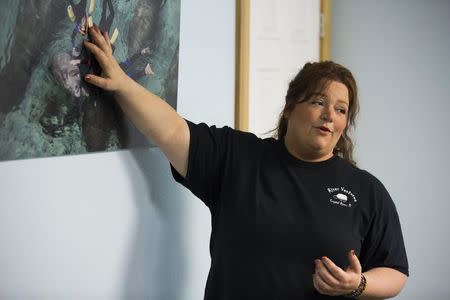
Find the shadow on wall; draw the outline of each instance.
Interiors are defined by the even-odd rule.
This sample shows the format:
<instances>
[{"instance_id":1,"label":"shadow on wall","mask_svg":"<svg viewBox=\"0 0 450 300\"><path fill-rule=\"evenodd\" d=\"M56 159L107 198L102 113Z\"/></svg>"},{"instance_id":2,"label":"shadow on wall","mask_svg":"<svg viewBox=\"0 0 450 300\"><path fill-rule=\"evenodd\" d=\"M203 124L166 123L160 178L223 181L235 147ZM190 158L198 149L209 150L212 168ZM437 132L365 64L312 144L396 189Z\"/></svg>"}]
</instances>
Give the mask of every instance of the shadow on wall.
<instances>
[{"instance_id":1,"label":"shadow on wall","mask_svg":"<svg viewBox=\"0 0 450 300\"><path fill-rule=\"evenodd\" d=\"M168 299L173 300L182 299L184 288L187 260L183 236L185 204L181 198L177 188L174 188L176 184L171 175L168 161L158 148L132 150L132 154L144 177L148 188L147 199L141 195L132 195L136 205L137 212L135 233L132 238L128 264L125 268L125 277L122 289L122 299L150 299L159 300ZM132 190L139 191L140 187L136 186ZM133 175L130 170L131 181Z\"/></svg>"}]
</instances>

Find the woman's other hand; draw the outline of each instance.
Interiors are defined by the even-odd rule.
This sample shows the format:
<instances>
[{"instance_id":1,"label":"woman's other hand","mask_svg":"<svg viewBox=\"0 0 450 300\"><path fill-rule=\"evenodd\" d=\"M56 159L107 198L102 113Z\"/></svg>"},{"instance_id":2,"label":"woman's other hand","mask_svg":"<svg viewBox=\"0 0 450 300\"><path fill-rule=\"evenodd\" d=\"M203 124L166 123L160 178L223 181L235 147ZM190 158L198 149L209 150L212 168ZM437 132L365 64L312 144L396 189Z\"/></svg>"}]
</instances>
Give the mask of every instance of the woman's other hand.
<instances>
[{"instance_id":1,"label":"woman's other hand","mask_svg":"<svg viewBox=\"0 0 450 300\"><path fill-rule=\"evenodd\" d=\"M122 89L130 79L121 68L114 57L108 33L106 32L101 33L97 26L93 26L89 28L89 32L92 42L85 40L84 45L96 58L102 70L101 76L97 76L93 74L88 74L84 77L86 81L96 86L108 91L116 92Z\"/></svg>"},{"instance_id":2,"label":"woman's other hand","mask_svg":"<svg viewBox=\"0 0 450 300\"><path fill-rule=\"evenodd\" d=\"M362 269L359 260L353 250L348 252L349 265L345 271L333 263L329 258L325 257L315 260L315 272L313 275L313 282L314 286L319 293L333 296L349 294L359 286L361 278Z\"/></svg>"}]
</instances>

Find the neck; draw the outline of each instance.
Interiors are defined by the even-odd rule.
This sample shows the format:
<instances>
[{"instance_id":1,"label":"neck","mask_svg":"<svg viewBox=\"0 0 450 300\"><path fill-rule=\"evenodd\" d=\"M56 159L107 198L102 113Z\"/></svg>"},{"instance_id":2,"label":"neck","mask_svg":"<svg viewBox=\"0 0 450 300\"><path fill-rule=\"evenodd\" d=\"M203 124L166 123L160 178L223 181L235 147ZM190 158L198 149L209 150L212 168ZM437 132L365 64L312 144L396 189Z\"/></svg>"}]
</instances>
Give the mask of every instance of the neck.
<instances>
[{"instance_id":1,"label":"neck","mask_svg":"<svg viewBox=\"0 0 450 300\"><path fill-rule=\"evenodd\" d=\"M298 159L308 162L319 162L327 160L334 156L332 152L325 154L324 154L319 151L312 149L304 149L289 139L288 136L285 136L284 141L285 146L289 153Z\"/></svg>"}]
</instances>

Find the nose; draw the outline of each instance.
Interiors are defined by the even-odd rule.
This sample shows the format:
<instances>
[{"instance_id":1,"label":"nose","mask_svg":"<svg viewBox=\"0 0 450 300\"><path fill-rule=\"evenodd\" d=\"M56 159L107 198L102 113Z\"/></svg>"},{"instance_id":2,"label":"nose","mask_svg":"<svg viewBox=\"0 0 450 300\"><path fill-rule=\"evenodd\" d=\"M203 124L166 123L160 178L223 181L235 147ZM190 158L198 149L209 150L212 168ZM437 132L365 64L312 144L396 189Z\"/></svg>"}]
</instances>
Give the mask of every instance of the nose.
<instances>
[{"instance_id":1,"label":"nose","mask_svg":"<svg viewBox=\"0 0 450 300\"><path fill-rule=\"evenodd\" d=\"M332 122L334 118L333 110L331 106L329 105L325 105L322 110L321 119L328 122Z\"/></svg>"}]
</instances>

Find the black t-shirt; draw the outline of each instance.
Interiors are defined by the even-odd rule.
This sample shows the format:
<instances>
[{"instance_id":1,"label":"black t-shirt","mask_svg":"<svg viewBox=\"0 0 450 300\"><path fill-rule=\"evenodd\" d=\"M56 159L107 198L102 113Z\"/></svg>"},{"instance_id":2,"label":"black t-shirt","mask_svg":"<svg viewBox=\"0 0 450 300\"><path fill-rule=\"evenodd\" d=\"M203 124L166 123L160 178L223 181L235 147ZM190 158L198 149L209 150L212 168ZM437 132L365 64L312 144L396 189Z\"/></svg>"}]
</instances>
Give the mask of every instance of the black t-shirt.
<instances>
[{"instance_id":1,"label":"black t-shirt","mask_svg":"<svg viewBox=\"0 0 450 300\"><path fill-rule=\"evenodd\" d=\"M375 267L391 267L409 276L408 264L398 215L394 204L383 184L372 175L335 156L325 161L312 163L299 160L290 154L285 147L284 141L271 138L261 139L250 133L241 132L227 127L221 128L209 127L204 123L197 125L188 121L190 137L188 168L186 178L182 178L172 166L172 172L175 179L189 189L208 206L212 216L212 231L210 243L211 265L205 292L205 300L231 299L346 299L342 297L331 297L318 294L313 285L314 260L326 255L344 270L349 264L347 254L349 250L354 249L362 265L363 272Z\"/></svg>"}]
</instances>

